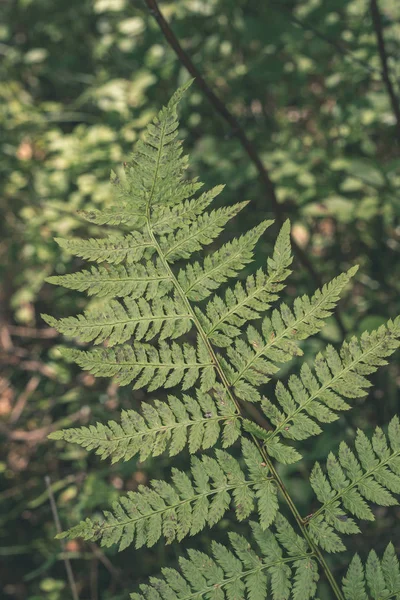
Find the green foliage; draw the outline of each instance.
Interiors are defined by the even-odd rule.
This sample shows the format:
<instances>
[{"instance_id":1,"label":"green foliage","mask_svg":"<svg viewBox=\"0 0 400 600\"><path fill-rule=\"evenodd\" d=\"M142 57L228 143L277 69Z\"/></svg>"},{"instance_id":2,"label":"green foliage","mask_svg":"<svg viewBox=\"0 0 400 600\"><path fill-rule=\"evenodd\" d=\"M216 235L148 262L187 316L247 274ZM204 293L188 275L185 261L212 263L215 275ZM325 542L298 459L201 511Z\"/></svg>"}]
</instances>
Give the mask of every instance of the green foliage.
<instances>
[{"instance_id":1,"label":"green foliage","mask_svg":"<svg viewBox=\"0 0 400 600\"><path fill-rule=\"evenodd\" d=\"M180 541L188 535L194 535L203 530L207 525L211 527L220 521L227 511L233 498L236 516L239 521L247 519L253 510L255 501L261 528L266 529L274 520L278 506L276 488L268 474L268 469L260 464L260 457L257 449L249 440L243 439L242 446L243 455L248 471L244 473L238 461L225 451L216 449L215 458L204 456L200 459L193 457L191 467L191 476L176 469L172 470L171 482L152 480L151 487L139 486L138 491L121 498L112 506L112 512L105 512L103 522L94 522L88 519L62 535L62 537L81 537L87 540L99 540L104 547L119 543L119 550L123 550L134 542L136 549L145 546L152 547L163 535L167 544L175 540Z\"/></svg>"},{"instance_id":2,"label":"green foliage","mask_svg":"<svg viewBox=\"0 0 400 600\"><path fill-rule=\"evenodd\" d=\"M122 210L129 200L116 180L124 181L122 163L164 99L187 77L145 3L125 0L26 0L1 3L0 45L1 205L2 209L0 257L1 286L0 503L0 581L9 600L70 600L71 595L62 565L59 542L53 542L54 526L43 477L50 476L62 524L66 528L107 506L120 494L151 478L163 479L166 459L151 460L143 467L134 460L118 465L100 464L79 446L43 443L48 431L119 420L123 409L141 410L152 398L127 386L117 392L106 378L97 380L59 359L55 330L43 330L40 312L61 317L100 310L110 300L87 299L43 283L46 277L82 270L84 265L51 239L98 239L129 234L131 214ZM367 1L343 0L334 3L311 0L258 3L196 2L159 3L179 40L213 90L237 118L269 172L283 213L291 218L293 235L324 283L358 262L360 273L338 308L347 331L357 333L375 329L399 312L399 161L394 118L380 70L380 61ZM216 203L219 207L250 199L252 204L226 226L223 243L272 215L269 196L239 141L196 84L182 106L186 152L191 154L191 170L212 188L219 180L229 183ZM103 551L111 571L100 562L95 546L72 542L67 547L81 598L125 600L135 578L142 579L173 559L174 550L155 547L114 555L114 548ZM386 424L398 409L396 363L372 376L373 387L363 399L349 402L353 409L330 424L319 423L325 434L295 443L296 450L312 461L322 460L358 427L365 430ZM346 545L364 558L364 548L378 540L377 551L399 535L395 507L376 511L382 518L366 527L367 538L347 536ZM378 0L392 81L399 81L400 4L395 0ZM302 515L311 512L304 462L279 468ZM343 337L331 318L319 336L301 342L304 359L309 365L328 340L339 350ZM270 227L255 249L255 264L233 280L232 291L262 270L277 230ZM314 294L315 283L296 259L284 298L290 307L295 295ZM191 540L191 546L204 550L209 535L219 540L230 514L220 526ZM277 376L286 384L289 364L260 392L274 403L273 382ZM341 554L328 557L339 578L344 560ZM94 215L107 217L118 224L98 227ZM178 219L184 203L163 211ZM180 453L177 467L187 469L187 453ZM329 598L329 590L321 586L320 599ZM117 193L115 210L109 206L113 191ZM110 166L115 170L114 185L109 184ZM248 537L245 524L234 529ZM166 395L160 390L154 394L162 403ZM161 219L159 235L168 235ZM178 389L173 395L184 400ZM217 292L225 300L225 289Z\"/></svg>"},{"instance_id":3,"label":"green foliage","mask_svg":"<svg viewBox=\"0 0 400 600\"><path fill-rule=\"evenodd\" d=\"M349 403L342 398L348 400L364 396L371 384L365 376L374 373L378 367L386 364L385 358L391 355L399 346L400 318L390 321L372 333L364 332L359 340L354 336L348 342L344 342L339 353L329 344L324 355L320 353L316 356L314 364L315 375L307 363L303 363L299 376L290 375L287 388L282 382L278 382L275 389L275 395L278 406L264 397L261 404L264 413L275 426L272 432L263 431L246 422L246 427L265 441L265 445L270 455L284 463L290 463L301 459L299 452L293 448L285 449L282 444L282 439L303 440L320 434L322 430L320 424L328 423L339 419L337 412L350 409Z\"/></svg>"},{"instance_id":4,"label":"green foliage","mask_svg":"<svg viewBox=\"0 0 400 600\"><path fill-rule=\"evenodd\" d=\"M218 600L249 597L258 600L264 600L270 592L274 600L286 600L291 597L300 600L312 599L316 586L316 565L314 560L308 555L306 545L284 518L279 515L275 522L276 532L264 531L258 523L251 522L252 535L259 548L256 552L245 538L235 533L229 534L230 548L212 541L212 556L195 550L189 550L188 557L179 559L182 574L171 569L163 569L163 579L152 578L149 585L141 585L141 594L131 594L133 600L160 598L164 600L214 597Z\"/></svg>"},{"instance_id":5,"label":"green foliage","mask_svg":"<svg viewBox=\"0 0 400 600\"><path fill-rule=\"evenodd\" d=\"M302 351L294 341L304 339L320 330L325 323L323 319L330 316L339 299L339 294L357 269L353 268L346 274L340 276L321 290L317 291L311 299L306 296L295 299L293 312L286 304L282 304L279 309L273 310L271 318L265 317L262 322L262 335L252 326L248 326L246 333L247 343L242 340L237 341L226 350L230 363L222 361L224 369L236 395L240 398L252 401L260 401L261 397L256 388L261 385L267 383L270 379L279 369L276 363L281 364L290 360L295 356L302 356Z\"/></svg>"},{"instance_id":6,"label":"green foliage","mask_svg":"<svg viewBox=\"0 0 400 600\"><path fill-rule=\"evenodd\" d=\"M371 550L364 568L359 556L355 555L350 564L346 576L343 580L343 592L346 600L375 600L395 598L399 598L400 588L400 565L393 544L389 543L380 561L375 551Z\"/></svg>"},{"instance_id":7,"label":"green foliage","mask_svg":"<svg viewBox=\"0 0 400 600\"><path fill-rule=\"evenodd\" d=\"M150 456L157 457L167 449L170 456L174 456L187 447L192 454L201 449L205 450L215 445L220 438L223 448L231 446L240 435L241 422L234 406L221 387L216 385L215 396L197 391L196 398L186 395L180 399L174 396L169 396L167 401L154 400L153 405L142 404L142 414L132 410L122 411L120 424L110 420L106 426L100 423L88 427L72 428L54 432L49 437L53 439L62 439L80 445L88 450L94 450L104 459L110 457L113 462L130 459L139 454L139 460L143 461Z\"/></svg>"},{"instance_id":8,"label":"green foliage","mask_svg":"<svg viewBox=\"0 0 400 600\"><path fill-rule=\"evenodd\" d=\"M115 381L121 385L126 385L135 380L134 389L146 387L150 392L161 387L168 388L182 383L182 390L190 389L201 377L201 390L208 391L215 382L213 365L200 337L196 346L184 342L182 346L174 342L169 344L162 340L156 347L146 343L118 346L114 349L96 349L92 351L82 351L66 348L62 350L63 356L68 360L74 361L80 366L94 375L104 377L114 377Z\"/></svg>"},{"instance_id":9,"label":"green foliage","mask_svg":"<svg viewBox=\"0 0 400 600\"><path fill-rule=\"evenodd\" d=\"M158 456L168 448L171 457L188 446L190 452L206 451L220 442L225 448L241 437L241 458L217 447L212 455L192 456L190 472L173 469L169 480L154 480L117 499L102 520L88 518L59 536L99 541L104 548L118 543L120 551L134 543L136 548L153 547L162 536L167 543L178 542L220 522L230 511L240 524L254 512L258 516L252 532L263 557L257 557L246 539L233 533L230 540L234 553L217 543L213 545L214 560L196 551L180 561L183 577L165 568L163 580L152 580L141 588L146 599L207 597L256 600L266 598L269 584L273 599L309 600L316 597L321 570L326 574L338 598L338 587L320 551L337 552L346 549L338 533L357 533L360 529L345 511L360 518L373 518L366 501L388 506L396 503L391 493L400 491L399 450L400 446L399 421L395 416L388 428L390 450L382 430L377 428L371 443L361 431L356 438L358 460L343 441L337 460L330 454L327 467L329 482L318 464L309 479L322 507L305 519L301 518L271 458L288 464L302 457L286 440L302 441L323 431L321 426L337 420L341 411L351 408L345 400L362 397L371 384L366 376L375 372L400 345L400 318L343 343L339 353L331 344L315 358L313 368L303 361L299 376L291 375L286 386L279 380L275 387L276 404L263 397L265 386L284 364L304 354L299 344L322 329L335 309L343 290L356 271L354 267L325 285L312 296L298 296L291 308L284 302L265 316L281 290L291 264L289 222L283 224L268 266L217 296L214 292L253 261L254 246L271 222L266 220L243 235L207 253L202 260L187 261L220 234L224 225L245 203L204 213L219 189L197 200L192 196L199 188L198 181L183 178L188 165L179 140L176 106L188 85L180 89L146 129L146 136L138 142L123 181L112 179L124 203L119 222L137 229L152 250L120 254L116 266L104 258L105 264L74 275L50 277L49 282L87 291L89 295L106 296L105 307L59 320L46 316L47 322L69 337L104 345L100 348L83 350L65 348L61 354L95 376L113 378L116 383L150 391L177 387L191 394L143 406L142 413L126 411L118 423L61 431L51 437L74 442L113 460ZM91 239L86 245L77 239L63 245L76 254L99 260L99 247ZM260 407L272 426L267 430L245 417L241 399ZM282 515L278 499L279 489L301 531L298 535ZM85 215L98 223L110 223L110 213L90 212ZM142 273L142 286L133 287L135 274ZM246 438L241 425L254 440ZM124 304L113 299L124 296Z\"/></svg>"},{"instance_id":10,"label":"green foliage","mask_svg":"<svg viewBox=\"0 0 400 600\"><path fill-rule=\"evenodd\" d=\"M248 276L244 285L239 281L234 288L228 288L223 299L216 295L206 306L205 314L196 306L196 314L205 332L214 345L224 347L232 345L232 339L241 335L241 328L246 322L257 319L269 308L271 303L279 299L277 293L283 289L283 282L290 273L288 268L292 261L289 239L290 225L288 220L282 228L276 242L273 257L268 260L267 274L260 269L255 275Z\"/></svg>"},{"instance_id":11,"label":"green foliage","mask_svg":"<svg viewBox=\"0 0 400 600\"><path fill-rule=\"evenodd\" d=\"M311 485L319 501L322 505L308 520L309 528L313 537L322 548L329 552L341 551L345 548L335 531L346 534L360 533L359 528L349 514L363 520L375 520L374 514L368 504L372 503L382 506L389 506L398 504L392 493L400 494L400 419L396 416L390 422L388 428L389 443L381 428L376 429L370 441L362 431L358 430L355 442L357 457L344 441L340 444L338 458L330 452L327 462L327 477L323 472L319 464L315 465L310 478Z\"/></svg>"}]
</instances>

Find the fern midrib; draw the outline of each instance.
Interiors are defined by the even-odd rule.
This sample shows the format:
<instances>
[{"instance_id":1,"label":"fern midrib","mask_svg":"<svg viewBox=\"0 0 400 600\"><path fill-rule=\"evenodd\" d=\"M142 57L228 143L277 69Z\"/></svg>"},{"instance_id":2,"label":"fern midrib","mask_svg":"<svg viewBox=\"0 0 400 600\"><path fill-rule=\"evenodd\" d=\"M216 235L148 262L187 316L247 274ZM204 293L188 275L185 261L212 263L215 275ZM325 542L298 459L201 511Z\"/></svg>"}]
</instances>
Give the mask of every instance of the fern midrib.
<instances>
[{"instance_id":1,"label":"fern midrib","mask_svg":"<svg viewBox=\"0 0 400 600\"><path fill-rule=\"evenodd\" d=\"M136 518L127 519L126 521L120 521L115 524L106 525L100 524L103 530L124 527L130 523L134 522L135 523L142 520L148 519L154 515L164 513L178 508L183 505L197 502L200 498L207 498L221 493L239 489L245 487L251 487L257 485L257 481L246 480L245 482L238 484L232 484L210 490L206 492L196 494L189 498L180 501L174 504L168 505L160 509L154 510L149 514L141 514ZM271 479L267 477L263 480L267 481ZM157 490L150 490L155 492Z\"/></svg>"},{"instance_id":2,"label":"fern midrib","mask_svg":"<svg viewBox=\"0 0 400 600\"><path fill-rule=\"evenodd\" d=\"M118 253L122 251L129 252L138 248L147 247L151 247L154 245L149 242L136 243L135 245L130 244L126 246L110 247L100 245L96 247L90 246L89 240L81 240L77 239L79 240L74 241L74 248L79 248L79 252L90 250L91 252L106 253L107 255L113 253ZM117 242L112 242L107 239L109 238L105 238L100 241L109 241L110 245L114 244Z\"/></svg>"},{"instance_id":3,"label":"fern midrib","mask_svg":"<svg viewBox=\"0 0 400 600\"><path fill-rule=\"evenodd\" d=\"M311 310L305 314L300 318L295 320L292 324L284 329L281 334L275 336L266 344L265 344L261 350L255 352L254 356L240 372L236 378L232 383L233 386L240 380L245 372L249 370L254 362L264 354L264 353L278 342L285 338L290 330L294 330L307 319L310 319L316 310L320 308L321 304L325 303L331 295L337 295L337 291L334 287L329 295L321 295L321 297ZM271 336L275 333L273 332Z\"/></svg>"},{"instance_id":4,"label":"fern midrib","mask_svg":"<svg viewBox=\"0 0 400 600\"><path fill-rule=\"evenodd\" d=\"M99 363L103 365L113 366L117 366L140 367L162 368L173 369L204 368L209 366L213 366L213 362L207 363L166 363L153 363L147 362L143 363L139 362L132 363L128 362L124 362L119 360L115 362L111 362L100 359L97 361L91 359L90 364L95 364Z\"/></svg>"},{"instance_id":5,"label":"fern midrib","mask_svg":"<svg viewBox=\"0 0 400 600\"><path fill-rule=\"evenodd\" d=\"M337 492L335 496L327 502L322 505L306 522L309 523L322 513L335 502L340 499L344 496L352 489L353 489L362 483L366 479L373 474L390 463L394 459L400 456L400 450L399 450L392 453L387 459L383 461L378 463L374 468L367 471L357 480L352 482L350 485Z\"/></svg>"},{"instance_id":6,"label":"fern midrib","mask_svg":"<svg viewBox=\"0 0 400 600\"><path fill-rule=\"evenodd\" d=\"M242 571L237 575L225 579L201 590L196 591L189 595L181 597L181 600L197 600L209 592L214 593L216 588L222 588L229 584L243 579L248 576L282 564L294 563L294 562L302 560L310 560L308 559L314 555L308 554L306 555L301 555L275 561L267 564L263 563L256 567L255 568Z\"/></svg>"},{"instance_id":7,"label":"fern midrib","mask_svg":"<svg viewBox=\"0 0 400 600\"><path fill-rule=\"evenodd\" d=\"M245 299L237 303L233 308L228 311L215 323L211 329L206 332L210 336L217 330L222 323L228 320L230 316L238 310L247 305L248 301L252 299L263 291L267 291L268 286L275 282L279 280L280 273L276 273L268 279L264 285L257 288L251 293L247 295ZM270 292L271 294L274 292Z\"/></svg>"},{"instance_id":8,"label":"fern midrib","mask_svg":"<svg viewBox=\"0 0 400 600\"><path fill-rule=\"evenodd\" d=\"M358 358L354 360L346 367L329 381L322 386L313 394L309 398L304 404L299 405L295 411L286 417L284 421L272 432L269 439L265 442L268 446L268 441L272 439L282 432L282 431L295 416L301 412L319 397L323 392L327 390L338 381L347 373L353 370L356 365L363 361L363 359L375 351L385 340L381 339L366 352L362 352Z\"/></svg>"},{"instance_id":9,"label":"fern midrib","mask_svg":"<svg viewBox=\"0 0 400 600\"><path fill-rule=\"evenodd\" d=\"M107 276L99 277L95 276L91 284L92 285L105 282L107 283L114 282L118 283L127 281L142 282L161 281L168 280L171 278L167 276L145 277L134 277L136 276L128 277L121 277L115 278ZM83 273L82 277L83 283L87 283L86 277Z\"/></svg>"},{"instance_id":10,"label":"fern midrib","mask_svg":"<svg viewBox=\"0 0 400 600\"><path fill-rule=\"evenodd\" d=\"M164 315L150 315L140 316L140 318L134 317L128 318L124 320L104 321L96 320L96 323L83 323L79 322L74 326L80 329L90 328L91 329L99 327L109 326L124 325L134 322L139 323L149 321L157 321L176 320L184 318L192 318L190 314L178 314L170 315L166 314Z\"/></svg>"}]
</instances>

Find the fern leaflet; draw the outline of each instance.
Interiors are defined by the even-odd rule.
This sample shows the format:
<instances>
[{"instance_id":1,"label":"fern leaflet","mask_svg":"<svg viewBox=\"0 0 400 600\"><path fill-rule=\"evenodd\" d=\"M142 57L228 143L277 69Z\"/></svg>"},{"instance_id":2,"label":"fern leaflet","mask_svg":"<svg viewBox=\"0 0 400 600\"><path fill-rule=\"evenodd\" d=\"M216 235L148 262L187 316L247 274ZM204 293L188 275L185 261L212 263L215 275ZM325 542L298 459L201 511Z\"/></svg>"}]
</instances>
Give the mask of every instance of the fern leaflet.
<instances>
[{"instance_id":1,"label":"fern leaflet","mask_svg":"<svg viewBox=\"0 0 400 600\"><path fill-rule=\"evenodd\" d=\"M340 444L338 458L330 452L327 462L327 475L324 474L319 464L315 465L310 478L311 486L322 505L308 520L309 531L317 543L327 552L334 552L346 549L335 531L345 534L358 533L359 528L349 514L361 519L373 521L375 518L368 504L372 502L382 506L390 506L398 503L392 494L400 494L400 420L396 416L389 424L388 431L389 443L381 428L376 428L371 442L362 431L358 430L355 443L358 458L344 441Z\"/></svg>"},{"instance_id":2,"label":"fern leaflet","mask_svg":"<svg viewBox=\"0 0 400 600\"><path fill-rule=\"evenodd\" d=\"M207 525L211 527L219 522L229 508L232 497L234 501L236 517L241 521L249 517L256 502L261 528L266 529L274 520L277 509L277 491L268 474L268 469L261 464L257 448L250 442L244 439L242 445L243 455L248 471L247 479L238 461L225 451L216 449L215 458L204 456L200 459L193 457L191 468L192 479L182 471L172 470L172 483L152 480L151 487L139 486L138 492L131 492L114 503L112 511L104 513L105 519L101 524L87 519L61 536L82 537L87 540L100 540L102 546L118 544L121 551L135 541L136 548L154 545L163 534L168 544L175 540L181 541L184 537L198 533Z\"/></svg>"},{"instance_id":3,"label":"fern leaflet","mask_svg":"<svg viewBox=\"0 0 400 600\"><path fill-rule=\"evenodd\" d=\"M172 569L163 569L163 579L151 578L150 584L141 586L141 593L135 593L131 595L132 600L151 600L155 599L170 600L191 600L203 598L214 598L218 600L241 599L247 597L257 600L264 600L268 597L278 600L287 600L291 598L298 600L307 600L314 597L318 575L316 563L308 553L303 541L295 532L284 518L280 514L276 522L276 534L269 530L263 531L258 523L250 523L253 535L258 547L258 553L254 551L246 539L235 533L229 534L231 549L212 541L212 556L195 550L188 550L188 557L179 559L182 574Z\"/></svg>"},{"instance_id":4,"label":"fern leaflet","mask_svg":"<svg viewBox=\"0 0 400 600\"><path fill-rule=\"evenodd\" d=\"M160 340L174 339L188 332L192 326L191 316L187 311L180 298L175 294L174 298L168 297L156 298L150 302L140 297L138 301L126 296L123 302L112 300L104 304L101 309L87 311L82 315L57 320L47 315L41 315L48 324L67 337L76 337L83 342L93 342L98 345L106 340L108 347L127 342L133 337L139 341L144 340L149 341L158 335Z\"/></svg>"},{"instance_id":5,"label":"fern leaflet","mask_svg":"<svg viewBox=\"0 0 400 600\"><path fill-rule=\"evenodd\" d=\"M353 268L346 274L340 276L316 292L310 300L306 295L295 300L293 313L285 303L274 310L271 318L265 317L262 323L262 336L253 325L248 326L246 333L247 341L239 340L227 349L227 355L231 362L222 361L226 373L236 395L240 398L250 401L261 401L261 396L256 387L269 381L272 375L276 373L279 369L276 363L282 363L290 360L295 356L302 356L302 351L294 341L303 339L320 330L324 324L324 319L330 315L339 299L339 294L357 269Z\"/></svg>"},{"instance_id":6,"label":"fern leaflet","mask_svg":"<svg viewBox=\"0 0 400 600\"><path fill-rule=\"evenodd\" d=\"M241 428L241 420L231 402L222 389L217 385L215 390L208 394L197 391L196 398L186 395L181 400L171 395L167 402L154 399L154 406L144 403L142 407L142 415L134 410L122 411L120 424L110 420L106 426L100 423L88 427L72 428L55 432L49 435L52 439L63 439L68 442L75 443L89 450L93 450L104 459L110 457L113 461L128 460L137 455L142 462L150 456L156 457L168 449L169 455L174 456L180 452L187 446L190 453L211 448L220 440L223 448L231 446L240 436Z\"/></svg>"},{"instance_id":7,"label":"fern leaflet","mask_svg":"<svg viewBox=\"0 0 400 600\"><path fill-rule=\"evenodd\" d=\"M370 333L364 332L359 340L355 337L344 343L339 354L332 346L328 346L324 355L320 352L314 361L315 375L305 362L298 376L292 374L286 388L282 382L278 382L275 389L276 405L266 398L262 398L261 405L264 413L274 426L273 432L267 432L250 422L244 424L247 429L265 441L266 448L271 456L284 463L290 463L301 459L301 454L295 449L282 443L282 438L294 440L303 440L322 433L319 423L328 423L337 419L339 411L348 410L350 406L346 400L364 396L371 384L365 376L375 372L379 366L386 364L386 359L399 347L400 327L400 319L398 318Z\"/></svg>"},{"instance_id":8,"label":"fern leaflet","mask_svg":"<svg viewBox=\"0 0 400 600\"><path fill-rule=\"evenodd\" d=\"M345 600L388 600L392 598L397 599L400 597L400 565L393 545L391 542L385 550L381 561L374 550L370 552L364 569L361 560L358 555L355 555L351 562L346 575L343 580L343 589Z\"/></svg>"},{"instance_id":9,"label":"fern leaflet","mask_svg":"<svg viewBox=\"0 0 400 600\"><path fill-rule=\"evenodd\" d=\"M110 348L83 351L66 348L60 349L66 360L73 361L92 374L99 377L113 377L119 385L127 385L134 381L134 389L146 387L149 391L153 391L161 387L168 388L181 384L183 390L191 389L200 377L202 390L207 391L215 384L215 375L214 366L200 338L196 347L188 343L180 345L174 342L170 344L161 340L157 347L153 345L142 343L135 343L118 346L114 349Z\"/></svg>"}]
</instances>

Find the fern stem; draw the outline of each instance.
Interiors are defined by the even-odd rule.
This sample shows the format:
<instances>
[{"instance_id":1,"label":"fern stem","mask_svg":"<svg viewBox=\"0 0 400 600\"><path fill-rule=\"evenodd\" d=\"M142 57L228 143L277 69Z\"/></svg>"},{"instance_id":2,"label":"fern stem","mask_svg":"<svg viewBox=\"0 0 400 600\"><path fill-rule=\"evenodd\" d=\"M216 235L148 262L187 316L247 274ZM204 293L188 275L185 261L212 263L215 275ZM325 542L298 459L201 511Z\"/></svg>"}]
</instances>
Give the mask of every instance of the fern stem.
<instances>
[{"instance_id":1,"label":"fern stem","mask_svg":"<svg viewBox=\"0 0 400 600\"><path fill-rule=\"evenodd\" d=\"M271 459L262 444L253 434L251 437L264 461L267 465L287 504L303 535L325 574L326 577L337 599L338 600L344 600L344 597L326 561L318 547L313 541L307 530L306 525L296 507L283 482L275 469ZM232 392L231 386L219 362L215 352L192 307L164 256L151 228L150 215L148 211L147 221L148 231L153 242L159 257L174 286L191 315L196 328L210 355L213 364L222 382L231 401L236 408L238 415L243 416L242 412L242 408L239 402L234 396Z\"/></svg>"},{"instance_id":2,"label":"fern stem","mask_svg":"<svg viewBox=\"0 0 400 600\"><path fill-rule=\"evenodd\" d=\"M345 600L341 590L322 553L316 544L314 543L307 530L306 523L301 516L295 505L282 480L276 470L270 458L264 448L255 437L252 436L271 473L281 492L300 529L303 535L321 566L328 581L337 599L338 600Z\"/></svg>"}]
</instances>

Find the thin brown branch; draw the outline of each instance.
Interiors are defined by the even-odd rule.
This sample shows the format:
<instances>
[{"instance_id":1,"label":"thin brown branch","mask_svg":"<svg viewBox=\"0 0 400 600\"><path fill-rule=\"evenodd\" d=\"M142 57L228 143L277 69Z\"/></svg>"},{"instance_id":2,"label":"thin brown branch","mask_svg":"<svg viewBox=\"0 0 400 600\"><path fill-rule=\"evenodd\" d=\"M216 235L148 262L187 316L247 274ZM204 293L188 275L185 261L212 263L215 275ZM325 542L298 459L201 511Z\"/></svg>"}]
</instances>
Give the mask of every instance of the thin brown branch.
<instances>
[{"instance_id":1,"label":"thin brown branch","mask_svg":"<svg viewBox=\"0 0 400 600\"><path fill-rule=\"evenodd\" d=\"M23 349L15 348L12 353L0 353L0 365L10 365L26 371L39 373L50 379L57 380L57 375L48 365L44 364L38 360L23 360L22 357L29 356L28 352Z\"/></svg>"},{"instance_id":2,"label":"thin brown branch","mask_svg":"<svg viewBox=\"0 0 400 600\"><path fill-rule=\"evenodd\" d=\"M40 380L40 376L32 376L29 380L23 392L19 396L10 414L9 423L14 424L18 421L25 407L30 395L36 390L39 384Z\"/></svg>"},{"instance_id":3,"label":"thin brown branch","mask_svg":"<svg viewBox=\"0 0 400 600\"><path fill-rule=\"evenodd\" d=\"M305 31L310 31L313 35L326 43L336 49L336 51L352 62L362 67L366 71L373 75L377 75L380 79L383 75L381 70L373 67L363 60L358 57L348 48L343 44L336 41L320 31L307 22L300 19L293 14L292 6L283 4L278 0L271 3L271 7L276 10L287 16L288 20Z\"/></svg>"},{"instance_id":4,"label":"thin brown branch","mask_svg":"<svg viewBox=\"0 0 400 600\"><path fill-rule=\"evenodd\" d=\"M54 329L49 327L41 329L37 329L29 327L19 326L13 326L9 325L8 328L10 334L18 337L44 339L49 339L59 336L58 332Z\"/></svg>"},{"instance_id":5,"label":"thin brown branch","mask_svg":"<svg viewBox=\"0 0 400 600\"><path fill-rule=\"evenodd\" d=\"M66 421L70 424L84 418L87 418L88 414L88 409L84 407L79 410L71 414L66 417L51 424L40 428L28 431L20 429L15 430L9 429L9 427L3 423L0 422L0 432L12 441L17 441L26 442L34 444L40 443L46 440L47 436L52 432L58 430Z\"/></svg>"},{"instance_id":6,"label":"thin brown branch","mask_svg":"<svg viewBox=\"0 0 400 600\"><path fill-rule=\"evenodd\" d=\"M396 95L390 73L388 62L388 55L386 49L383 33L383 27L381 14L379 9L378 0L370 0L370 7L373 24L377 40L378 50L382 68L382 76L385 83L390 100L392 108L396 121L396 126L398 141L400 144L400 102Z\"/></svg>"},{"instance_id":7,"label":"thin brown branch","mask_svg":"<svg viewBox=\"0 0 400 600\"><path fill-rule=\"evenodd\" d=\"M210 87L181 45L159 8L157 0L144 0L147 6L157 22L167 42L175 52L180 62L195 79L197 84L216 110L230 126L232 131L236 136L257 170L260 179L271 204L271 208L278 225L282 225L285 217L282 207L278 201L274 185L266 168L253 144L238 121L221 100ZM311 275L318 287L322 285L321 278L307 255L292 237L291 241L293 250L298 259ZM337 311L335 317L343 338L347 332Z\"/></svg>"},{"instance_id":8,"label":"thin brown branch","mask_svg":"<svg viewBox=\"0 0 400 600\"><path fill-rule=\"evenodd\" d=\"M50 476L46 476L45 481L48 492L49 499L53 518L56 528L58 534L62 532L62 530L54 495L51 484ZM64 558L64 562L68 580L73 600L79 600L78 593L74 577L71 564L69 558L65 556ZM65 552L65 545L64 541L60 540L60 543L64 552Z\"/></svg>"},{"instance_id":9,"label":"thin brown branch","mask_svg":"<svg viewBox=\"0 0 400 600\"><path fill-rule=\"evenodd\" d=\"M114 582L124 590L132 586L132 582L124 576L124 574L119 568L115 567L108 557L104 553L95 543L90 543L90 547L93 553L93 555L106 569L110 574Z\"/></svg>"}]
</instances>

